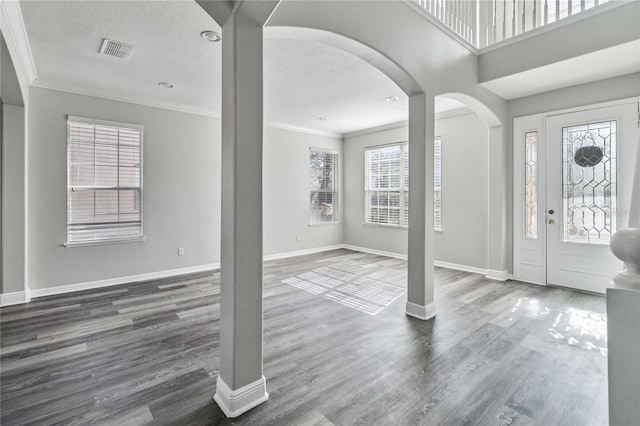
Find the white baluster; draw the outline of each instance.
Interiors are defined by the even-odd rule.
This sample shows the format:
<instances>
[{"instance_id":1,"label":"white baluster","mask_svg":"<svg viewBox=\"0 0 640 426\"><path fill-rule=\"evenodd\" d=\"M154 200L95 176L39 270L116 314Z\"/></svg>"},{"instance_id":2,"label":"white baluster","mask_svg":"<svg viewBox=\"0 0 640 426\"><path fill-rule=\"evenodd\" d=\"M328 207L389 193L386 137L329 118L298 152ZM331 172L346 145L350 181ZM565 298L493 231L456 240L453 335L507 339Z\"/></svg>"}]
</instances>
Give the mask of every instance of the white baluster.
<instances>
[{"instance_id":1,"label":"white baluster","mask_svg":"<svg viewBox=\"0 0 640 426\"><path fill-rule=\"evenodd\" d=\"M516 11L517 9L516 0L513 0L512 4L513 8L512 13L512 28L511 35L512 37L516 35L517 35L516 28Z\"/></svg>"},{"instance_id":2,"label":"white baluster","mask_svg":"<svg viewBox=\"0 0 640 426\"><path fill-rule=\"evenodd\" d=\"M543 12L544 16L544 25L547 25L548 23L549 14L548 7L548 0L544 0L544 8Z\"/></svg>"},{"instance_id":3,"label":"white baluster","mask_svg":"<svg viewBox=\"0 0 640 426\"><path fill-rule=\"evenodd\" d=\"M527 29L526 24L526 0L522 0L522 19L521 24L522 26L519 33L523 33L526 32Z\"/></svg>"}]
</instances>

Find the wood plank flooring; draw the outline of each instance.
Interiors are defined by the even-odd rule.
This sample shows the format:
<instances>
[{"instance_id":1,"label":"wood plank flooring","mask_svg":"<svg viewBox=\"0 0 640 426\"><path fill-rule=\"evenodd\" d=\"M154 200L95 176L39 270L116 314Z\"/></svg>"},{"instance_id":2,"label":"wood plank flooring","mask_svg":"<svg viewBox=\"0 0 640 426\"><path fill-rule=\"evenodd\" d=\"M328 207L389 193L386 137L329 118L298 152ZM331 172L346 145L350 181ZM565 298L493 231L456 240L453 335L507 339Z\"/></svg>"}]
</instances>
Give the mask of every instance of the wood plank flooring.
<instances>
[{"instance_id":1,"label":"wood plank flooring","mask_svg":"<svg viewBox=\"0 0 640 426\"><path fill-rule=\"evenodd\" d=\"M406 261L343 250L334 251L264 263L264 370L270 400L235 420L227 420L213 401L218 365L219 273L211 272L36 299L31 304L1 308L0 408L2 425L102 424L125 425L159 424L188 425L224 424L253 425L437 425L602 425L607 424L607 356L605 301L603 297L515 282L496 282L471 273L436 268L436 319L425 322L404 316L405 296L394 298L385 293L381 310L372 296L358 287L353 294L375 307L362 310L287 282L293 277L309 277L322 284L312 273L343 271L351 265L349 283L369 280L398 287L406 286Z\"/></svg>"}]
</instances>

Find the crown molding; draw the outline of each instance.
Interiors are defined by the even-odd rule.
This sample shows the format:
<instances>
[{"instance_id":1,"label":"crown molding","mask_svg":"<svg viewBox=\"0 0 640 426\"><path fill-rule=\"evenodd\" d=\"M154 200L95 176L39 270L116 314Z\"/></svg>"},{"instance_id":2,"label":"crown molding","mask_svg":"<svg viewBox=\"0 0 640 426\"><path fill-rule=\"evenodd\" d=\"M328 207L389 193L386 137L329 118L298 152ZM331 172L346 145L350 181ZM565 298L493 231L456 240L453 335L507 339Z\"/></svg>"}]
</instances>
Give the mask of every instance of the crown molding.
<instances>
[{"instance_id":1,"label":"crown molding","mask_svg":"<svg viewBox=\"0 0 640 426\"><path fill-rule=\"evenodd\" d=\"M12 58L24 100L27 102L29 85L37 78L37 74L21 10L18 1L12 0L0 0L0 26L3 35L6 41L7 47Z\"/></svg>"},{"instance_id":2,"label":"crown molding","mask_svg":"<svg viewBox=\"0 0 640 426\"><path fill-rule=\"evenodd\" d=\"M345 139L379 132L408 126L408 121L404 120L399 122L391 123L386 124L370 128L352 132L346 133L344 136ZM474 113L471 109L467 107L457 109L453 110L435 114L435 120L443 119L458 116Z\"/></svg>"},{"instance_id":3,"label":"crown molding","mask_svg":"<svg viewBox=\"0 0 640 426\"><path fill-rule=\"evenodd\" d=\"M157 108L217 118L221 117L220 112L210 109L198 107L167 101L160 100L141 96L131 95L116 91L102 89L92 88L72 83L64 83L56 82L40 79L36 79L32 84L32 86L40 88L64 92L93 97L128 103Z\"/></svg>"},{"instance_id":4,"label":"crown molding","mask_svg":"<svg viewBox=\"0 0 640 426\"><path fill-rule=\"evenodd\" d=\"M297 126L279 122L269 121L265 120L264 125L268 127L284 130L292 131L314 135L330 137L337 138L343 138L343 134L338 133Z\"/></svg>"},{"instance_id":5,"label":"crown molding","mask_svg":"<svg viewBox=\"0 0 640 426\"><path fill-rule=\"evenodd\" d=\"M471 114L475 114L475 112L469 108L465 106L465 107L460 108L435 114L435 118L436 120L454 117L464 115Z\"/></svg>"},{"instance_id":6,"label":"crown molding","mask_svg":"<svg viewBox=\"0 0 640 426\"><path fill-rule=\"evenodd\" d=\"M116 91L92 88L72 83L63 83L40 79L37 79L30 85L34 87L99 98L145 106L204 116L215 118L221 118L221 113L215 110L145 97L126 94L121 92ZM308 128L277 122L264 120L264 125L268 127L315 135L338 138L342 138L342 134L338 133Z\"/></svg>"},{"instance_id":7,"label":"crown molding","mask_svg":"<svg viewBox=\"0 0 640 426\"><path fill-rule=\"evenodd\" d=\"M390 123L365 129L360 130L347 133L344 136L344 138L351 138L379 132L408 126L408 120L398 122Z\"/></svg>"}]
</instances>

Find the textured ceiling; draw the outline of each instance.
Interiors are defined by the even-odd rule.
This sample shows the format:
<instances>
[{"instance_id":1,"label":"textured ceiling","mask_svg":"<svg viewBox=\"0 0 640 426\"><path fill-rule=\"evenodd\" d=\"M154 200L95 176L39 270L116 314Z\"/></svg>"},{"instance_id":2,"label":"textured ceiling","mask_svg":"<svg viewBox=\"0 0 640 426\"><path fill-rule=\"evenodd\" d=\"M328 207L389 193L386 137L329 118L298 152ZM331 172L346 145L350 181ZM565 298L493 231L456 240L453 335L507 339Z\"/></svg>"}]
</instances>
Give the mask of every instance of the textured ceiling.
<instances>
[{"instance_id":1,"label":"textured ceiling","mask_svg":"<svg viewBox=\"0 0 640 426\"><path fill-rule=\"evenodd\" d=\"M220 112L220 64L221 44L203 41L198 34L204 30L220 30L219 25L193 1L24 1L21 6L39 80L43 82L72 86L157 100ZM346 133L407 119L407 98L397 86L381 72L357 57L332 47L315 42L280 38L264 38L264 57L265 119L272 122L338 133ZM129 62L97 54L104 37L136 46ZM446 99L437 99L436 112L462 108L462 104ZM176 86L172 89L163 89L156 84L161 81L168 81ZM396 102L384 101L387 96L399 96Z\"/></svg>"}]
</instances>

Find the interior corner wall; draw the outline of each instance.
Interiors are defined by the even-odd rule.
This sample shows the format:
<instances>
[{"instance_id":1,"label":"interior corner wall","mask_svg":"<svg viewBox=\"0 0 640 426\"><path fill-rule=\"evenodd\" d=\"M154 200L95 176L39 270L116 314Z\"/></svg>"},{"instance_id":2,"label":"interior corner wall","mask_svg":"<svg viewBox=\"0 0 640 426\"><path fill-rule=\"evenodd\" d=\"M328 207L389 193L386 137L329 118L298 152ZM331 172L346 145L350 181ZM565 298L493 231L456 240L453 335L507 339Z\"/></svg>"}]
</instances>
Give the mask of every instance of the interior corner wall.
<instances>
[{"instance_id":1,"label":"interior corner wall","mask_svg":"<svg viewBox=\"0 0 640 426\"><path fill-rule=\"evenodd\" d=\"M482 269L487 269L488 219L488 127L475 113L435 119L435 134L442 139L442 216L443 232L435 233L435 260ZM364 224L364 151L366 147L406 141L408 137L406 126L348 138L344 142L345 162L345 208L347 212L344 231L345 244L404 255L407 255L407 228L401 228Z\"/></svg>"},{"instance_id":2,"label":"interior corner wall","mask_svg":"<svg viewBox=\"0 0 640 426\"><path fill-rule=\"evenodd\" d=\"M263 240L265 256L302 251L342 244L343 238L343 219L344 215L342 189L343 175L342 138L303 133L268 127L264 128L263 167ZM309 182L309 148L320 148L338 151L338 215L341 220L336 223L309 226L310 203Z\"/></svg>"},{"instance_id":3,"label":"interior corner wall","mask_svg":"<svg viewBox=\"0 0 640 426\"><path fill-rule=\"evenodd\" d=\"M2 284L1 293L24 292L25 268L25 159L25 107L3 104L2 109L2 202L2 265L1 280Z\"/></svg>"},{"instance_id":4,"label":"interior corner wall","mask_svg":"<svg viewBox=\"0 0 640 426\"><path fill-rule=\"evenodd\" d=\"M219 262L220 230L220 121L213 118L33 87L30 91L28 165L28 231L29 288L33 290L90 282L213 264ZM67 115L144 125L143 158L143 225L147 241L64 248L66 240L67 200L66 192L67 156L66 128ZM184 248L184 256L178 256L178 247Z\"/></svg>"}]
</instances>

